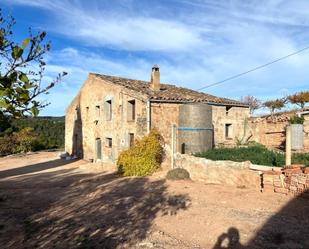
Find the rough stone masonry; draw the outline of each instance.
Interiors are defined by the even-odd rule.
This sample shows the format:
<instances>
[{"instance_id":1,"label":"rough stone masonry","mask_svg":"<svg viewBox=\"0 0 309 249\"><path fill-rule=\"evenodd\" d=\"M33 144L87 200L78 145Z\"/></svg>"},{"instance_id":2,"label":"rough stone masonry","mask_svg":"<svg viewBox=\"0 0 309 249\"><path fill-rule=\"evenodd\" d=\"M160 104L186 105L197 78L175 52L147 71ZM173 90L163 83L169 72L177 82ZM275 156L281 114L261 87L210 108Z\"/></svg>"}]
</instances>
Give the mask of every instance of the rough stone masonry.
<instances>
[{"instance_id":1,"label":"rough stone masonry","mask_svg":"<svg viewBox=\"0 0 309 249\"><path fill-rule=\"evenodd\" d=\"M235 145L237 137L243 136L244 123L249 114L249 107L241 102L225 98L218 97L169 84L160 83L160 71L158 66L154 65L151 72L150 82L105 75L90 73L76 96L66 110L65 150L70 154L92 161L105 161L114 162L121 151L128 148L134 144L134 140L142 137L155 127L159 130L165 140L166 154L169 158L171 145L171 125L179 126L180 106L188 104L207 105L212 106L212 125L211 129L213 133L211 137L214 146L223 145ZM177 140L176 133L176 151L180 151L181 147Z\"/></svg>"}]
</instances>

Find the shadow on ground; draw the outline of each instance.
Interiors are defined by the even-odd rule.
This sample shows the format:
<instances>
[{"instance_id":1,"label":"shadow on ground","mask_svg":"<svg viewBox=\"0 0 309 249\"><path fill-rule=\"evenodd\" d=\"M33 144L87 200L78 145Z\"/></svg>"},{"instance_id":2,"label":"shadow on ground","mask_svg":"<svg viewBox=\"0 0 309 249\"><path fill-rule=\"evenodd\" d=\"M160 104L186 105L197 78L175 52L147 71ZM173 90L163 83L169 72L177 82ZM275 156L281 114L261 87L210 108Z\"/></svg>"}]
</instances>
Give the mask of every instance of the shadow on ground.
<instances>
[{"instance_id":1,"label":"shadow on ground","mask_svg":"<svg viewBox=\"0 0 309 249\"><path fill-rule=\"evenodd\" d=\"M240 234L237 228L233 227L228 228L227 232L224 233L218 237L217 242L213 249L220 249L224 248L233 249L279 249L305 249L309 248L309 191L307 191L297 196L266 222L261 229L258 230L253 238L245 245L241 245L239 241L240 237Z\"/></svg>"},{"instance_id":2,"label":"shadow on ground","mask_svg":"<svg viewBox=\"0 0 309 249\"><path fill-rule=\"evenodd\" d=\"M61 159L54 159L56 160L44 162L36 164L19 167L11 169L5 170L0 171L0 179L13 176L17 176L31 173L35 173L41 171L58 167L63 166L67 164L74 162L72 161L68 161Z\"/></svg>"},{"instance_id":3,"label":"shadow on ground","mask_svg":"<svg viewBox=\"0 0 309 249\"><path fill-rule=\"evenodd\" d=\"M9 179L0 180L0 244L7 248L115 248L120 245L129 247L133 244L144 239L151 228L154 218L159 215L175 215L178 211L187 209L190 203L188 195L170 195L167 191L165 180L159 180L151 181L147 178L121 178L114 174L81 174L69 169L50 172L44 172L33 175L21 176ZM39 167L34 165L29 167Z\"/></svg>"}]
</instances>

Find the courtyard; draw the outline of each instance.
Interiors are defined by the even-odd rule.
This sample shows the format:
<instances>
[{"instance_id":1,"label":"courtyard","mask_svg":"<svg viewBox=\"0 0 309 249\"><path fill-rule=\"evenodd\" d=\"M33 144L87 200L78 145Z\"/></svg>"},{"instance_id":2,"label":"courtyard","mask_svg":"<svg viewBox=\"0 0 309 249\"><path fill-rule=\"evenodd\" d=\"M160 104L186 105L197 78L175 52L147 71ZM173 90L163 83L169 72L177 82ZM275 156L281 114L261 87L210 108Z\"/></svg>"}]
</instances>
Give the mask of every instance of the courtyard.
<instances>
[{"instance_id":1,"label":"courtyard","mask_svg":"<svg viewBox=\"0 0 309 249\"><path fill-rule=\"evenodd\" d=\"M91 164L82 160L64 160L58 158L58 152L39 152L26 155L18 155L0 158L0 248L199 248L309 248L309 199L267 192L262 193L257 189L206 184L202 182L192 181L166 181L164 172L159 172L150 177L120 177L112 171L110 166Z\"/></svg>"}]
</instances>

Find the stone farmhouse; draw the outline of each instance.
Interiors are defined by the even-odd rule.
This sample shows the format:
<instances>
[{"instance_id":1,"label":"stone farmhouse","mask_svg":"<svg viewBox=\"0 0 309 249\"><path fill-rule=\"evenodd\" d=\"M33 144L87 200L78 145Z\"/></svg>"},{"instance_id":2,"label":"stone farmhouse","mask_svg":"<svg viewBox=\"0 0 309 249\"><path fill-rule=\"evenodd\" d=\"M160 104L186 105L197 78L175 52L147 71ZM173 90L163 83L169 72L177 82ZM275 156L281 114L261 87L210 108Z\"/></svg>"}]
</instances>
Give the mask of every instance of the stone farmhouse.
<instances>
[{"instance_id":1,"label":"stone farmhouse","mask_svg":"<svg viewBox=\"0 0 309 249\"><path fill-rule=\"evenodd\" d=\"M171 150L186 153L200 152L216 146L225 145L235 145L237 138L243 136L245 123L249 113L249 107L241 102L225 98L221 98L204 93L160 82L160 73L158 65L153 65L150 82L105 75L90 73L77 95L67 108L66 113L65 150L70 154L92 161L115 161L121 151L128 148L134 144L134 140L142 137L155 127L159 130L165 140L166 156L170 155Z\"/></svg>"}]
</instances>

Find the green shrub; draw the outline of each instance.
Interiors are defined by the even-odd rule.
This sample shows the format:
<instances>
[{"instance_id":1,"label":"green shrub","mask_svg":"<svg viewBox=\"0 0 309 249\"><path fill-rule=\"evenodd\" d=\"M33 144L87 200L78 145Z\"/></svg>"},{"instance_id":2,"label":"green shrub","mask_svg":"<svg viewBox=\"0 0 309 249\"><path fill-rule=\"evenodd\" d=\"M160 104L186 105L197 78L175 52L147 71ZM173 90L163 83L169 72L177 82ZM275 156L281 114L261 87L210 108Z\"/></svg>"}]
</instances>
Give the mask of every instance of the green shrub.
<instances>
[{"instance_id":1,"label":"green shrub","mask_svg":"<svg viewBox=\"0 0 309 249\"><path fill-rule=\"evenodd\" d=\"M3 156L16 153L23 153L35 150L37 146L38 142L36 133L34 133L33 128L28 127L16 132L14 132L8 135L3 136L5 137L0 137L0 156Z\"/></svg>"},{"instance_id":2,"label":"green shrub","mask_svg":"<svg viewBox=\"0 0 309 249\"><path fill-rule=\"evenodd\" d=\"M309 153L296 153L294 154L293 154L292 158L292 162L296 164L302 164L306 166L309 166Z\"/></svg>"},{"instance_id":3,"label":"green shrub","mask_svg":"<svg viewBox=\"0 0 309 249\"><path fill-rule=\"evenodd\" d=\"M252 146L236 148L221 148L210 150L206 152L196 154L197 157L202 157L213 160L229 160L238 162L250 160L253 164L273 166L285 166L285 153L276 152L269 150L263 145L252 145ZM292 164L302 164L309 165L309 154L303 154L293 154L292 159Z\"/></svg>"},{"instance_id":4,"label":"green shrub","mask_svg":"<svg viewBox=\"0 0 309 249\"><path fill-rule=\"evenodd\" d=\"M15 136L11 136L8 136L0 137L0 156L4 156L8 155L13 154L15 149L18 145Z\"/></svg>"},{"instance_id":5,"label":"green shrub","mask_svg":"<svg viewBox=\"0 0 309 249\"><path fill-rule=\"evenodd\" d=\"M190 175L188 171L182 168L175 168L177 169L173 169L169 171L168 172L166 178L170 180L177 180L190 179Z\"/></svg>"},{"instance_id":6,"label":"green shrub","mask_svg":"<svg viewBox=\"0 0 309 249\"><path fill-rule=\"evenodd\" d=\"M162 162L163 158L163 141L162 137L156 129L153 129L149 134L140 140L136 140L134 146L127 150L122 152L119 156L117 161L118 173L124 176L143 176L150 175L157 170Z\"/></svg>"},{"instance_id":7,"label":"green shrub","mask_svg":"<svg viewBox=\"0 0 309 249\"><path fill-rule=\"evenodd\" d=\"M297 116L292 116L294 117L291 117L289 121L291 125L292 124L303 124L304 122L304 118L302 115L301 117Z\"/></svg>"}]
</instances>

